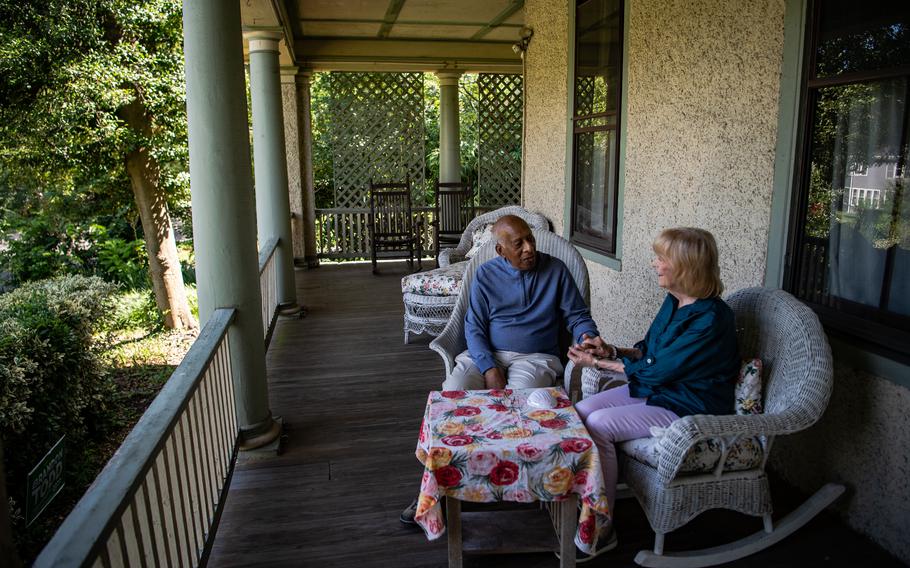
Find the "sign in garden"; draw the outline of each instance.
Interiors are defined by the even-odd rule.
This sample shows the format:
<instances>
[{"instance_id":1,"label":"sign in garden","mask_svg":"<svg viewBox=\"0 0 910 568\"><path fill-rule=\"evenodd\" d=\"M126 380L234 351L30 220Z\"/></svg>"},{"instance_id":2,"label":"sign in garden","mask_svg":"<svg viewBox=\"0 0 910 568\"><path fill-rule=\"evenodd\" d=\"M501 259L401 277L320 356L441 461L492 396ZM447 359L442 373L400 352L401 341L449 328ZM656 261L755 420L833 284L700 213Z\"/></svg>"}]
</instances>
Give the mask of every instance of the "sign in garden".
<instances>
[{"instance_id":1,"label":"sign in garden","mask_svg":"<svg viewBox=\"0 0 910 568\"><path fill-rule=\"evenodd\" d=\"M31 525L61 490L64 485L64 436L62 436L51 449L33 469L28 475L27 486L26 519L27 525Z\"/></svg>"}]
</instances>

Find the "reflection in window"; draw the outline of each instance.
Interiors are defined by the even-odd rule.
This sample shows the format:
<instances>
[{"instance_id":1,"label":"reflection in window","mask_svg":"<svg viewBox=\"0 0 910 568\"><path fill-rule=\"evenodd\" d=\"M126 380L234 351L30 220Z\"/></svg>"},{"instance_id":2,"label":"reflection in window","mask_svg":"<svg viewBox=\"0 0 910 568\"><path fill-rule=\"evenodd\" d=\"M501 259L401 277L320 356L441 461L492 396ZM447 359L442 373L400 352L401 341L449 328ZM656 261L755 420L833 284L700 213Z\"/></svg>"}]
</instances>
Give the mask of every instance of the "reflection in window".
<instances>
[{"instance_id":1,"label":"reflection in window","mask_svg":"<svg viewBox=\"0 0 910 568\"><path fill-rule=\"evenodd\" d=\"M815 74L807 79L807 109L810 114L794 237L787 270L787 287L814 307L829 329L869 342L900 359L910 358L910 198L907 178L903 174L909 159L908 138L910 131L910 75L907 70L910 59L910 30L907 6L896 7L894 3L829 1L816 3L816 27L809 33L814 44Z\"/></svg>"},{"instance_id":2,"label":"reflection in window","mask_svg":"<svg viewBox=\"0 0 910 568\"><path fill-rule=\"evenodd\" d=\"M620 107L622 59L622 24L623 6L621 0L579 0L576 5L574 106L573 119L573 173L571 231L572 242L610 255L616 252L616 239L618 175L618 111Z\"/></svg>"}]
</instances>

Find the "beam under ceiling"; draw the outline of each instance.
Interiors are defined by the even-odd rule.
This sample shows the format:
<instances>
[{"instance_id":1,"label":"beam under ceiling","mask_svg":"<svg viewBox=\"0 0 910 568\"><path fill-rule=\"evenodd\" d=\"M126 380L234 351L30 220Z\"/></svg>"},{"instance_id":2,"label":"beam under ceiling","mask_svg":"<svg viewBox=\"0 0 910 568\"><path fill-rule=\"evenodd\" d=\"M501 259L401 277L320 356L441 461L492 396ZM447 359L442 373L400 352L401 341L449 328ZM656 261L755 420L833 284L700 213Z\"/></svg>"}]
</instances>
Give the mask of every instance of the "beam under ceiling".
<instances>
[{"instance_id":1,"label":"beam under ceiling","mask_svg":"<svg viewBox=\"0 0 910 568\"><path fill-rule=\"evenodd\" d=\"M405 0L390 0L384 19L384 22L380 28L378 34L378 38L387 38L392 27L396 21L404 4Z\"/></svg>"}]
</instances>

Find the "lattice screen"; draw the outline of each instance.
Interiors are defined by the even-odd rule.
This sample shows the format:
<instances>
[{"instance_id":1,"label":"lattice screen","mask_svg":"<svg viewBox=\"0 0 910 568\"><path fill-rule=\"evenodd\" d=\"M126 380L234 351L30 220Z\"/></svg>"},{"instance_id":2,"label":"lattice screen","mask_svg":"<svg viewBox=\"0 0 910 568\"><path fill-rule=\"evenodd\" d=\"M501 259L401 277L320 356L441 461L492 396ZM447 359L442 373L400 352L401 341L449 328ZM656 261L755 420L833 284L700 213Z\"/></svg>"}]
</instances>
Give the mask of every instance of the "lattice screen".
<instances>
[{"instance_id":1,"label":"lattice screen","mask_svg":"<svg viewBox=\"0 0 910 568\"><path fill-rule=\"evenodd\" d=\"M334 178L335 208L368 207L369 192L368 185L371 177L376 181L403 181L409 174L416 202L421 203L424 184L424 75L420 73L355 73L333 72L331 76L331 132Z\"/></svg>"},{"instance_id":2,"label":"lattice screen","mask_svg":"<svg viewBox=\"0 0 910 568\"><path fill-rule=\"evenodd\" d=\"M520 181L521 177L522 93L522 76L517 74L480 74L477 81L480 99L478 181L480 206L491 208L520 203L521 192Z\"/></svg>"},{"instance_id":3,"label":"lattice screen","mask_svg":"<svg viewBox=\"0 0 910 568\"><path fill-rule=\"evenodd\" d=\"M576 76L576 96L574 113L576 116L594 114L595 89L595 76Z\"/></svg>"}]
</instances>

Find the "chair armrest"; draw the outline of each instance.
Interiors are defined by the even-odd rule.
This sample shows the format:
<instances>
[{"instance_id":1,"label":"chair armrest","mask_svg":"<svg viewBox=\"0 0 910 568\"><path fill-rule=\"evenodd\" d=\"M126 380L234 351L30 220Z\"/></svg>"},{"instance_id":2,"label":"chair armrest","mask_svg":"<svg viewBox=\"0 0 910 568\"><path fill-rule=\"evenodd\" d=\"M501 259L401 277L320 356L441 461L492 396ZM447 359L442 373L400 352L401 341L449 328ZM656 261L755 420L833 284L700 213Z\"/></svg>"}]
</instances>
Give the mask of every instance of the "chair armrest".
<instances>
[{"instance_id":1,"label":"chair armrest","mask_svg":"<svg viewBox=\"0 0 910 568\"><path fill-rule=\"evenodd\" d=\"M454 249L450 248L446 248L439 251L438 260L439 266L442 267L448 266L453 263L450 258Z\"/></svg>"},{"instance_id":2,"label":"chair armrest","mask_svg":"<svg viewBox=\"0 0 910 568\"><path fill-rule=\"evenodd\" d=\"M658 477L665 486L675 479L688 453L695 444L708 439L721 439L731 446L737 439L759 436L770 437L779 434L785 434L802 429L787 427L787 419L781 415L772 415L757 414L753 415L692 415L679 418L670 425L658 443L659 458L658 463Z\"/></svg>"},{"instance_id":3,"label":"chair armrest","mask_svg":"<svg viewBox=\"0 0 910 568\"><path fill-rule=\"evenodd\" d=\"M451 318L448 323L440 334L430 344L430 348L438 353L442 357L445 367L445 375L447 379L450 376L455 366L455 357L463 351L462 343L464 342L462 325L454 325Z\"/></svg>"},{"instance_id":4,"label":"chair armrest","mask_svg":"<svg viewBox=\"0 0 910 568\"><path fill-rule=\"evenodd\" d=\"M575 401L627 383L625 376L620 373L589 367L578 367L570 360L566 365L564 373L564 382L565 388L571 399Z\"/></svg>"},{"instance_id":5,"label":"chair armrest","mask_svg":"<svg viewBox=\"0 0 910 568\"><path fill-rule=\"evenodd\" d=\"M577 402L581 397L581 374L582 368L576 366L573 361L569 360L565 366L563 379L564 389L573 403Z\"/></svg>"}]
</instances>

